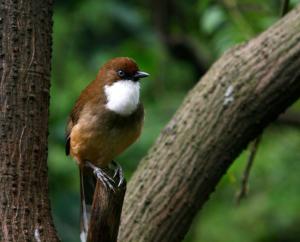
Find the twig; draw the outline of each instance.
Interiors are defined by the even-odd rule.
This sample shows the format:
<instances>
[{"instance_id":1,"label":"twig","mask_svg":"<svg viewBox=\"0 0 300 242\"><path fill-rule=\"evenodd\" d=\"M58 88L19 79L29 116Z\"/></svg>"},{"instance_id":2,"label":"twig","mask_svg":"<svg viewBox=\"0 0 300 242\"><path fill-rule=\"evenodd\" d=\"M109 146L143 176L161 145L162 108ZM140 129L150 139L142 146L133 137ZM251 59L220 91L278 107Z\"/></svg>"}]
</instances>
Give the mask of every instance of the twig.
<instances>
[{"instance_id":1,"label":"twig","mask_svg":"<svg viewBox=\"0 0 300 242\"><path fill-rule=\"evenodd\" d=\"M158 35L161 41L166 47L168 51L171 55L177 59L181 60L185 60L191 64L194 69L197 76L202 76L206 72L210 62L210 57L209 52L206 52L199 43L199 41L194 41L194 40L186 28L186 20L191 18L191 12L185 12L183 8L179 6L178 1L170 0L152 0L150 2L152 9L152 15L154 23L154 27L158 33ZM177 34L172 33L173 25L176 23Z\"/></svg>"},{"instance_id":2,"label":"twig","mask_svg":"<svg viewBox=\"0 0 300 242\"><path fill-rule=\"evenodd\" d=\"M251 168L253 164L255 156L257 152L258 148L261 138L261 136L260 136L256 138L252 144L252 145L245 169L241 181L241 188L236 197L236 203L239 204L240 204L241 200L246 197L248 190L248 184Z\"/></svg>"},{"instance_id":3,"label":"twig","mask_svg":"<svg viewBox=\"0 0 300 242\"><path fill-rule=\"evenodd\" d=\"M296 112L286 112L288 113L281 114L275 123L276 124L281 125L285 125L300 129L300 114Z\"/></svg>"},{"instance_id":4,"label":"twig","mask_svg":"<svg viewBox=\"0 0 300 242\"><path fill-rule=\"evenodd\" d=\"M283 0L282 3L281 7L280 16L283 17L289 10L289 0Z\"/></svg>"},{"instance_id":5,"label":"twig","mask_svg":"<svg viewBox=\"0 0 300 242\"><path fill-rule=\"evenodd\" d=\"M102 182L97 181L97 182L94 194L92 208L91 213L90 224L88 234L88 242L116 242L117 240L121 214L125 192L126 192L126 181L124 180L121 186L115 188L115 191L106 188ZM118 184L121 178L121 177L114 178L116 184Z\"/></svg>"}]
</instances>

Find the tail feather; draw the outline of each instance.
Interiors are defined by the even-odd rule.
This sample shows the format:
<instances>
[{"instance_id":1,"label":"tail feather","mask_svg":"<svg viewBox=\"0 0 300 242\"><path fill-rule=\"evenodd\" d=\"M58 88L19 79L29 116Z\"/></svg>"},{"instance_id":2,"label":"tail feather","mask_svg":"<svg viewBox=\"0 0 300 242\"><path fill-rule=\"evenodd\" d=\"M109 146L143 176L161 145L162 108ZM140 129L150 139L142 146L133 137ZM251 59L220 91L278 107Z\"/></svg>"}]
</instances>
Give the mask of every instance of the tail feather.
<instances>
[{"instance_id":1,"label":"tail feather","mask_svg":"<svg viewBox=\"0 0 300 242\"><path fill-rule=\"evenodd\" d=\"M89 223L91 215L91 210L93 199L94 190L95 190L96 181L93 175L93 173L91 169L87 167L83 167L85 168L79 168L80 176L80 184L81 206L81 211L80 209L81 217L80 215L81 223L80 221L81 232L80 234L81 242L86 242L87 240L88 231Z\"/></svg>"}]
</instances>

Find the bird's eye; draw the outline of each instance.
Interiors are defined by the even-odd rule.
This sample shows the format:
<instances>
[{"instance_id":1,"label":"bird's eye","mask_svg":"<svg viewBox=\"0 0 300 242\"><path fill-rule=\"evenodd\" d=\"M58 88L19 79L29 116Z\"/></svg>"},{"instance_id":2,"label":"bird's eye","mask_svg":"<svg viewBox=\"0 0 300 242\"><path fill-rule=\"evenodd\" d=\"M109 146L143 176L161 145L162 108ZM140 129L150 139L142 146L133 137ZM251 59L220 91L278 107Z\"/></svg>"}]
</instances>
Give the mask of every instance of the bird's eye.
<instances>
[{"instance_id":1,"label":"bird's eye","mask_svg":"<svg viewBox=\"0 0 300 242\"><path fill-rule=\"evenodd\" d=\"M119 77L124 77L125 76L125 72L122 70L118 70L117 73Z\"/></svg>"}]
</instances>

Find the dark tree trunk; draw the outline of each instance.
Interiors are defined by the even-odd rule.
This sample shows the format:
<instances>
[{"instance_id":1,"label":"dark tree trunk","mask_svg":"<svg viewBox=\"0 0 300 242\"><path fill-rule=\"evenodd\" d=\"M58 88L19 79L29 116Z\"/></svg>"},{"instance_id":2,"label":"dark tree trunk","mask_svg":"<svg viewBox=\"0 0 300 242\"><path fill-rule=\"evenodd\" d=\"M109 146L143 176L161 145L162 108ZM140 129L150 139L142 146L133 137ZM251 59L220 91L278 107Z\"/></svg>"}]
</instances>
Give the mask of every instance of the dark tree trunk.
<instances>
[{"instance_id":1,"label":"dark tree trunk","mask_svg":"<svg viewBox=\"0 0 300 242\"><path fill-rule=\"evenodd\" d=\"M97 181L94 196L92 208L91 213L90 224L88 234L88 242L116 242L120 223L120 219L124 197L126 190L126 180L120 187L116 187L114 191L109 189L105 188L101 182ZM118 184L119 180L118 177L114 179L116 184ZM113 173L110 175L113 176Z\"/></svg>"},{"instance_id":2,"label":"dark tree trunk","mask_svg":"<svg viewBox=\"0 0 300 242\"><path fill-rule=\"evenodd\" d=\"M226 53L213 65L209 71L187 96L179 109L162 133L149 153L142 161L129 183L124 205L119 237L120 242L181 241L185 235L198 210L203 206L230 165L238 155L247 145L255 137L282 112L300 97L300 7L293 11L261 35L247 43L232 49Z\"/></svg>"},{"instance_id":3,"label":"dark tree trunk","mask_svg":"<svg viewBox=\"0 0 300 242\"><path fill-rule=\"evenodd\" d=\"M35 0L30 1L10 0L3 0L0 4L0 100L1 109L0 118L0 241L59 241L52 222L48 195L47 164L48 109L49 102L52 21L52 0L41 1Z\"/></svg>"}]
</instances>

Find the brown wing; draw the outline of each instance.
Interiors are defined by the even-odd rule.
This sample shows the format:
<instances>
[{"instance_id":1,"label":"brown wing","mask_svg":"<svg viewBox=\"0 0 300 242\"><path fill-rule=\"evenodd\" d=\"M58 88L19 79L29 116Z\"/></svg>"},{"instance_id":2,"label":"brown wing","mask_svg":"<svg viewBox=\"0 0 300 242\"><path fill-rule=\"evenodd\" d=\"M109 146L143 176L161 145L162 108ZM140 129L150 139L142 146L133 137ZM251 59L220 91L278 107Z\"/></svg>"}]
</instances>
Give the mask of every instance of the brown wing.
<instances>
[{"instance_id":1,"label":"brown wing","mask_svg":"<svg viewBox=\"0 0 300 242\"><path fill-rule=\"evenodd\" d=\"M93 95L93 89L97 88L97 82L93 81L82 91L73 108L69 116L69 117L66 128L65 135L65 151L66 155L69 155L70 151L70 135L72 131L72 129L77 123L79 119L81 111L82 111L85 104L89 102L89 101L93 101L93 98L95 98L95 95ZM99 90L101 89L98 86Z\"/></svg>"}]
</instances>

